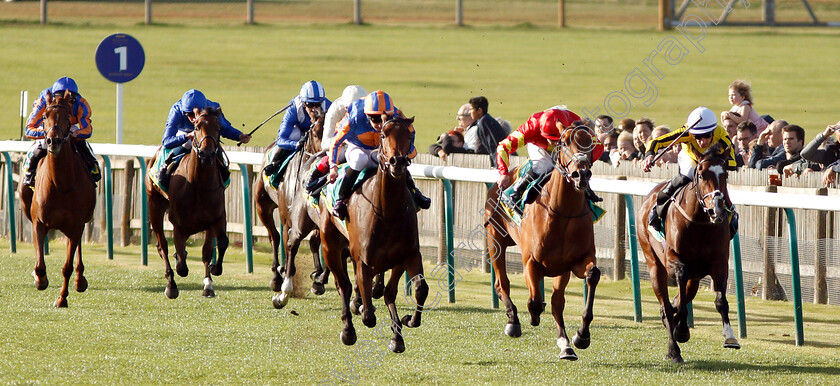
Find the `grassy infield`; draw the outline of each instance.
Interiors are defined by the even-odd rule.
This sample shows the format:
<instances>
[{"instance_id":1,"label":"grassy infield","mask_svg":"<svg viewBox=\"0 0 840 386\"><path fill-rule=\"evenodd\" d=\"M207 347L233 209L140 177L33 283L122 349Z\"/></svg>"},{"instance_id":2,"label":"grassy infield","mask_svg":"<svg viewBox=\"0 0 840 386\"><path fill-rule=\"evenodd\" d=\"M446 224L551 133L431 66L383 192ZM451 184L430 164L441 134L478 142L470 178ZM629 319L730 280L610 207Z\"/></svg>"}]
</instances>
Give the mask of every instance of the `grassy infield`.
<instances>
[{"instance_id":1,"label":"grassy infield","mask_svg":"<svg viewBox=\"0 0 840 386\"><path fill-rule=\"evenodd\" d=\"M29 274L33 265L31 245L19 245L19 254L3 253L0 277L0 343L4 360L0 362L0 382L93 383L317 383L341 372L361 383L641 383L840 383L840 321L836 307L804 305L806 347L793 346L792 304L747 299L749 335L739 351L722 349L719 320L710 293L701 293L695 307L697 325L689 343L682 345L687 364L674 367L664 360L666 337L658 317L658 306L646 282L642 284L645 322L633 323L629 283L603 280L597 292L592 348L578 351L578 363L558 362L552 318L545 313L540 328L524 326L524 337L514 340L502 335L503 311L489 309L488 276L469 272L457 286L458 302L429 312L421 329L407 331L407 351L400 355L385 353L384 343L360 344L378 338L355 318L360 343L348 349L339 342L338 298L331 284L326 296L295 299L286 310L271 309L267 253L257 252L257 274L246 276L241 254L232 253L224 275L216 280L217 299L200 298L200 263L192 259L190 277L180 280L181 298L169 301L163 296L162 264L153 254L149 268L138 266L138 249L118 249L116 261L105 260L102 246L86 246L87 276L91 285L85 294L71 293L69 310L52 309L59 282L62 246L55 242L47 264L52 286L44 293L34 290ZM17 137L18 90L37 91L65 73L75 76L94 109L97 142L113 142L113 87L93 68L93 54L99 39L118 31L130 33L144 44L147 60L143 74L125 87L125 143L156 144L168 109L186 88L197 87L222 104L231 121L251 128L294 96L300 83L313 77L323 82L332 98L349 82L389 91L405 111L418 117L418 145L429 144L438 133L453 124L454 109L472 95L485 94L491 101L491 113L520 123L532 112L561 102L577 110L599 107L610 90L624 91L624 77L639 66L657 87L658 98L647 108L634 98L631 117L646 115L676 127L698 103L720 110L726 108L726 87L735 77L753 80L757 109L804 125L810 134L839 118L833 91L840 86L833 70L838 59L835 30L716 29L704 37L702 54L676 31L573 29L563 31L526 27L471 27L462 29L416 26L279 25L239 26L137 26L112 19L113 24L62 25L0 24L0 120L0 138ZM690 52L674 67L657 58L665 79L654 79L641 62L669 35L684 43ZM579 325L582 298L579 280L570 285L566 316L570 332ZM514 275L514 297L524 324L528 322L523 278ZM265 144L275 135L272 127L257 133L255 143ZM364 368L356 358L370 360ZM380 324L388 313L379 311Z\"/></svg>"}]
</instances>

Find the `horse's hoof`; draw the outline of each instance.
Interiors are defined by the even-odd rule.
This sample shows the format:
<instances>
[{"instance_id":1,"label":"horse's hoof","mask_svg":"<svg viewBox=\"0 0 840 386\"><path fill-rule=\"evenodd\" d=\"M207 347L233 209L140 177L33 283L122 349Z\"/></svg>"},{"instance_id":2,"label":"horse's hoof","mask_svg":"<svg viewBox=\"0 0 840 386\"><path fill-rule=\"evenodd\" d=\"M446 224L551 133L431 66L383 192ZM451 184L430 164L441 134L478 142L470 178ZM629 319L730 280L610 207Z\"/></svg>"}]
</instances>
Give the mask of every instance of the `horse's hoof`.
<instances>
[{"instance_id":1,"label":"horse's hoof","mask_svg":"<svg viewBox=\"0 0 840 386\"><path fill-rule=\"evenodd\" d=\"M179 295L179 291L177 287L175 286L167 286L165 289L165 294L167 298L172 299L176 299Z\"/></svg>"},{"instance_id":2,"label":"horse's hoof","mask_svg":"<svg viewBox=\"0 0 840 386\"><path fill-rule=\"evenodd\" d=\"M44 290L48 288L49 282L48 277L47 279L46 275L43 277L39 277L33 270L32 275L34 278L35 285L38 290Z\"/></svg>"},{"instance_id":3,"label":"horse's hoof","mask_svg":"<svg viewBox=\"0 0 840 386\"><path fill-rule=\"evenodd\" d=\"M368 328L372 328L376 326L376 318L375 314L371 312L369 317L365 317L367 316L363 315L362 320L363 324Z\"/></svg>"},{"instance_id":4,"label":"horse's hoof","mask_svg":"<svg viewBox=\"0 0 840 386\"><path fill-rule=\"evenodd\" d=\"M580 349L585 349L589 347L591 343L591 341L589 337L585 338L581 337L580 333L576 333L572 338L572 342L574 346Z\"/></svg>"},{"instance_id":5,"label":"horse's hoof","mask_svg":"<svg viewBox=\"0 0 840 386\"><path fill-rule=\"evenodd\" d=\"M317 271L313 271L310 275L310 279L313 281L317 281L317 277L320 276L321 272Z\"/></svg>"},{"instance_id":6,"label":"horse's hoof","mask_svg":"<svg viewBox=\"0 0 840 386\"><path fill-rule=\"evenodd\" d=\"M212 275L217 276L218 276L222 275L223 271L223 266L220 264L211 264L210 270Z\"/></svg>"},{"instance_id":7,"label":"horse's hoof","mask_svg":"<svg viewBox=\"0 0 840 386\"><path fill-rule=\"evenodd\" d=\"M340 335L342 343L349 346L355 344L357 339L357 337L354 329L349 329L351 330L343 330Z\"/></svg>"},{"instance_id":8,"label":"horse's hoof","mask_svg":"<svg viewBox=\"0 0 840 386\"><path fill-rule=\"evenodd\" d=\"M396 353L401 353L405 351L405 345L403 341L397 341L393 339L389 342L388 348L393 352Z\"/></svg>"},{"instance_id":9,"label":"horse's hoof","mask_svg":"<svg viewBox=\"0 0 840 386\"><path fill-rule=\"evenodd\" d=\"M189 270L185 262L183 264L179 262L176 266L176 270L177 274L181 277L186 277L188 274Z\"/></svg>"},{"instance_id":10,"label":"horse's hoof","mask_svg":"<svg viewBox=\"0 0 840 386\"><path fill-rule=\"evenodd\" d=\"M724 343L723 347L725 348L740 349L741 347L739 343L736 338L727 338Z\"/></svg>"},{"instance_id":11,"label":"horse's hoof","mask_svg":"<svg viewBox=\"0 0 840 386\"><path fill-rule=\"evenodd\" d=\"M215 296L215 294L214 290L210 289L204 289L202 295L203 297L212 298L216 297Z\"/></svg>"},{"instance_id":12,"label":"horse's hoof","mask_svg":"<svg viewBox=\"0 0 840 386\"><path fill-rule=\"evenodd\" d=\"M381 299L384 294L384 285L382 284L376 284L372 289L372 297L375 299Z\"/></svg>"},{"instance_id":13,"label":"horse's hoof","mask_svg":"<svg viewBox=\"0 0 840 386\"><path fill-rule=\"evenodd\" d=\"M531 326L539 326L540 322L540 316L538 315L532 315L531 318L530 322Z\"/></svg>"},{"instance_id":14,"label":"horse's hoof","mask_svg":"<svg viewBox=\"0 0 840 386\"><path fill-rule=\"evenodd\" d=\"M311 288L311 292L316 295L323 295L325 292L325 287L322 283L314 282Z\"/></svg>"},{"instance_id":15,"label":"horse's hoof","mask_svg":"<svg viewBox=\"0 0 840 386\"><path fill-rule=\"evenodd\" d=\"M562 350L560 357L560 359L572 361L576 361L578 358L574 351L571 347L567 347L567 348Z\"/></svg>"},{"instance_id":16,"label":"horse's hoof","mask_svg":"<svg viewBox=\"0 0 840 386\"><path fill-rule=\"evenodd\" d=\"M507 323L504 330L504 333L510 337L520 337L522 334L521 330L521 326L518 324Z\"/></svg>"},{"instance_id":17,"label":"horse's hoof","mask_svg":"<svg viewBox=\"0 0 840 386\"><path fill-rule=\"evenodd\" d=\"M683 324L679 324L675 330L673 335L676 342L680 343L684 343L689 341L690 337L690 331L687 326Z\"/></svg>"},{"instance_id":18,"label":"horse's hoof","mask_svg":"<svg viewBox=\"0 0 840 386\"><path fill-rule=\"evenodd\" d=\"M81 276L79 277L78 277L75 283L75 285L77 292L81 292L79 293L85 292L88 287L88 282L85 277Z\"/></svg>"},{"instance_id":19,"label":"horse's hoof","mask_svg":"<svg viewBox=\"0 0 840 386\"><path fill-rule=\"evenodd\" d=\"M275 292L280 292L282 288L283 279L280 275L275 275L270 282L270 289Z\"/></svg>"},{"instance_id":20,"label":"horse's hoof","mask_svg":"<svg viewBox=\"0 0 840 386\"><path fill-rule=\"evenodd\" d=\"M272 298L272 303L275 309L281 309L284 307L288 304L289 298L285 293L281 292L282 293L275 293Z\"/></svg>"},{"instance_id":21,"label":"horse's hoof","mask_svg":"<svg viewBox=\"0 0 840 386\"><path fill-rule=\"evenodd\" d=\"M669 356L672 363L676 364L680 364L684 363L684 361L682 357L678 355L676 356Z\"/></svg>"},{"instance_id":22,"label":"horse's hoof","mask_svg":"<svg viewBox=\"0 0 840 386\"><path fill-rule=\"evenodd\" d=\"M351 313L353 313L355 315L360 315L361 313L361 303L358 303L354 301L351 301L349 306Z\"/></svg>"},{"instance_id":23,"label":"horse's hoof","mask_svg":"<svg viewBox=\"0 0 840 386\"><path fill-rule=\"evenodd\" d=\"M413 321L413 319L411 315L405 315L401 320L401 324L405 327L414 328L419 327L421 323L420 323L419 319L415 324Z\"/></svg>"},{"instance_id":24,"label":"horse's hoof","mask_svg":"<svg viewBox=\"0 0 840 386\"><path fill-rule=\"evenodd\" d=\"M56 308L64 308L68 307L68 302L66 298L64 297L60 297L55 301L54 306Z\"/></svg>"}]
</instances>

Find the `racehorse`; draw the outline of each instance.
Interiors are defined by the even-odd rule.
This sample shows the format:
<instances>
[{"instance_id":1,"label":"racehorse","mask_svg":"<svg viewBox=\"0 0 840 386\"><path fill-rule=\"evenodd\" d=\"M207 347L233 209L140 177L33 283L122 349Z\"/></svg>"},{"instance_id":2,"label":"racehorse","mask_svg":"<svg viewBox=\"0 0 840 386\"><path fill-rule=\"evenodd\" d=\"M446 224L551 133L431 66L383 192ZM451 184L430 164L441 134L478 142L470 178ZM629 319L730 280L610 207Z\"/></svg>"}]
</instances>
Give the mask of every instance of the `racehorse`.
<instances>
[{"instance_id":1,"label":"racehorse","mask_svg":"<svg viewBox=\"0 0 840 386\"><path fill-rule=\"evenodd\" d=\"M295 258L302 240L311 233L316 232L308 241L312 252L315 270L310 275L313 281L311 291L319 295L323 294L329 277L329 269L325 270L321 265L319 253L320 245L320 238L317 233L318 210L307 203L307 194L302 186L309 173L311 164L321 158L312 156L320 149L325 114L321 114L305 134L305 145L288 160L288 164L283 173L283 178L276 190L267 188L261 174L256 180L254 190L254 198L258 215L268 232L273 249L272 278L270 286L275 293L271 300L275 308L281 308L286 305L293 289L293 278L296 272L295 265ZM280 234L277 229L273 215L275 209L278 209L279 218L286 232L286 250L287 260L283 268L279 263ZM274 148L272 143L265 152L269 152Z\"/></svg>"},{"instance_id":2,"label":"racehorse","mask_svg":"<svg viewBox=\"0 0 840 386\"><path fill-rule=\"evenodd\" d=\"M23 212L33 225L33 238L37 259L33 273L37 290L44 290L49 286L44 259L44 241L50 229L59 229L67 238L66 260L62 270L64 281L54 307L67 307L68 285L73 269L73 258L78 249L78 260L75 269L77 275L75 285L77 292L84 292L89 285L84 275L82 257L81 238L85 225L93 216L96 198L95 185L89 176L84 163L71 144L70 118L71 114L71 96L68 90L64 94L52 95L48 93L43 117L43 125L47 131L45 141L49 153L39 162L33 189L20 183L20 194Z\"/></svg>"},{"instance_id":3,"label":"racehorse","mask_svg":"<svg viewBox=\"0 0 840 386\"><path fill-rule=\"evenodd\" d=\"M727 159L718 154L720 146L716 144L702 155L694 171L693 182L676 195L665 216L665 243L659 243L648 231L638 232L637 237L647 263L654 292L659 300L662 321L669 335L667 358L676 363L683 363L678 344L689 341L690 334L687 322L687 305L695 297L702 277L711 276L716 294L715 306L723 321L724 347L739 349L740 345L734 335L728 315L729 307L725 295L727 285L730 231L729 218L731 211L727 188ZM653 189L637 213L637 229L646 229L648 214L656 203L657 192L663 188L666 182L662 182ZM668 277L674 278L678 286L678 293L670 303L667 284Z\"/></svg>"},{"instance_id":4,"label":"racehorse","mask_svg":"<svg viewBox=\"0 0 840 386\"><path fill-rule=\"evenodd\" d=\"M151 170L157 157L161 155L161 150L150 163L146 186L148 198L149 220L157 241L158 252L165 262L165 276L167 280L165 295L171 299L177 298L179 293L169 261L167 240L164 234L163 224L165 211L169 210L169 219L173 226L173 241L175 249L176 271L182 278L188 275L186 241L193 234L204 232L205 236L202 252L202 258L205 268L203 297L215 297L211 275L221 275L224 255L229 243L226 233L225 184L217 164L217 153L220 149L220 126L219 121L220 109L208 108L200 111L196 109L195 127L191 151L185 155L170 179L168 193L161 190L151 179ZM214 244L216 238L218 250L217 263L211 264Z\"/></svg>"},{"instance_id":5,"label":"racehorse","mask_svg":"<svg viewBox=\"0 0 840 386\"><path fill-rule=\"evenodd\" d=\"M376 318L371 301L374 276L390 269L391 275L385 288L384 299L389 311L394 334L388 348L399 354L405 350L401 327L419 327L421 323L421 314L428 292L428 286L423 278L423 270L414 200L406 186L407 168L410 162L408 156L411 145L410 128L415 118L396 117L385 122L381 131L378 153L378 167L375 176L363 183L362 187L349 198L346 230L339 225L339 220L332 216L327 205L321 205L320 224L322 244L327 266L333 271L337 288L342 301L341 319L345 323L340 338L345 345L353 345L357 338L352 322L350 304L351 284L347 271L345 255L341 252L349 246L349 252L355 264L356 281L362 300L362 322L369 328L376 326ZM415 312L400 319L395 304L398 284L404 271L415 281Z\"/></svg>"},{"instance_id":6,"label":"racehorse","mask_svg":"<svg viewBox=\"0 0 840 386\"><path fill-rule=\"evenodd\" d=\"M507 335L513 337L521 336L521 329L516 307L510 297L510 283L506 272L505 259L505 250L514 244L520 246L527 287L530 292L528 306L532 326L538 326L545 307L540 284L545 276L553 277L552 311L559 334L557 343L561 350L561 359L577 360L566 333L563 312L565 305L565 289L573 272L578 278L585 278L588 290L582 325L571 341L577 348L586 349L590 343L589 327L593 317L592 311L596 286L600 278L600 271L596 266L593 220L593 212L585 195L591 175L592 154L595 144L593 140L594 134L587 128L580 126L564 130L554 158L554 169L543 191L532 204L526 205L520 226L513 223L498 204L499 187L495 184L490 188L485 206L486 218L485 226L489 256L497 273L495 287L505 305L508 321L504 330Z\"/></svg>"}]
</instances>

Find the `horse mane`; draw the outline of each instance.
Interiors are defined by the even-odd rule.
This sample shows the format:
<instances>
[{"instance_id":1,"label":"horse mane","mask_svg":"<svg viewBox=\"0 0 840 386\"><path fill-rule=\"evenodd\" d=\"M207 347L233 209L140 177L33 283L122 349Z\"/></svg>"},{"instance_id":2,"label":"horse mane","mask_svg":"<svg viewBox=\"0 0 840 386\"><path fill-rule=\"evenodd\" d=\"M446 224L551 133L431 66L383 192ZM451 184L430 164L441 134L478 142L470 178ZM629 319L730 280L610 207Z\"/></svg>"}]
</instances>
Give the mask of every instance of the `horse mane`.
<instances>
[{"instance_id":1,"label":"horse mane","mask_svg":"<svg viewBox=\"0 0 840 386\"><path fill-rule=\"evenodd\" d=\"M220 114L221 109L217 109L213 107L207 106L209 107L205 107L201 112L200 115L210 115L219 116Z\"/></svg>"}]
</instances>

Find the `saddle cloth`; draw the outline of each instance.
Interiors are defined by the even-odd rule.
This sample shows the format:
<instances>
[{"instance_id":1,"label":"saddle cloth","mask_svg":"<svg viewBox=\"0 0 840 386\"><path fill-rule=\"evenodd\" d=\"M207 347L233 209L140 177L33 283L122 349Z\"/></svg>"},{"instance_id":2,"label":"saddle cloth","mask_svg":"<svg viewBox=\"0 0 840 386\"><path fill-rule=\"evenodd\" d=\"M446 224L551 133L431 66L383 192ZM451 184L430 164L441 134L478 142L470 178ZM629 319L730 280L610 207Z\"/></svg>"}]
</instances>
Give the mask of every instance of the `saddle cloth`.
<instances>
[{"instance_id":1,"label":"saddle cloth","mask_svg":"<svg viewBox=\"0 0 840 386\"><path fill-rule=\"evenodd\" d=\"M161 147L158 151L157 157L150 171L150 180L163 192L168 194L168 187L163 187L158 179L158 175L165 165L165 161L174 150ZM228 177L223 186L226 188L230 185L230 177ZM185 154L180 156L178 160L172 162L179 162Z\"/></svg>"}]
</instances>

